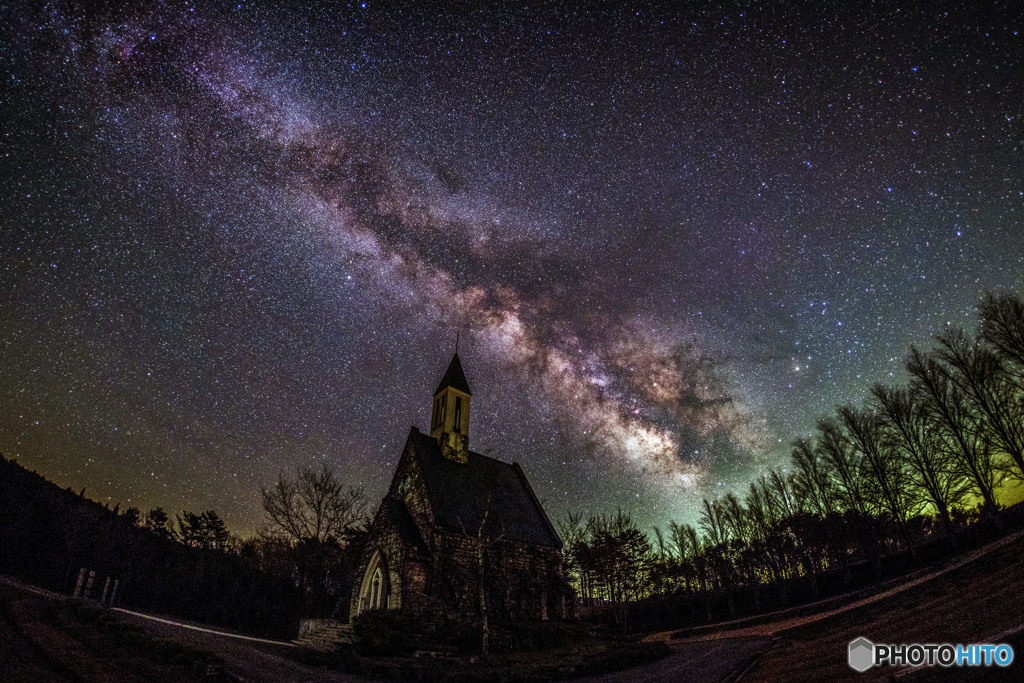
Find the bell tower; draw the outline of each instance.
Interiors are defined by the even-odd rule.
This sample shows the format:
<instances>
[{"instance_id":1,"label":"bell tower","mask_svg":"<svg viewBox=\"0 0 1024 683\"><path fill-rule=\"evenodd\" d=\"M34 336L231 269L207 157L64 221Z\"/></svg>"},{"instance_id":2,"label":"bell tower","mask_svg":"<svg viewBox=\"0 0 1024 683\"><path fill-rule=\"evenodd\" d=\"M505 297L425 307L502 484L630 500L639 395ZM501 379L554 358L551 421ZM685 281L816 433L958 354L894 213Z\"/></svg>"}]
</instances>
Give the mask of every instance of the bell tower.
<instances>
[{"instance_id":1,"label":"bell tower","mask_svg":"<svg viewBox=\"0 0 1024 683\"><path fill-rule=\"evenodd\" d=\"M470 407L471 393L457 351L451 361L434 395L430 432L430 436L437 439L441 448L442 455L457 462L468 463L468 435L470 420Z\"/></svg>"}]
</instances>

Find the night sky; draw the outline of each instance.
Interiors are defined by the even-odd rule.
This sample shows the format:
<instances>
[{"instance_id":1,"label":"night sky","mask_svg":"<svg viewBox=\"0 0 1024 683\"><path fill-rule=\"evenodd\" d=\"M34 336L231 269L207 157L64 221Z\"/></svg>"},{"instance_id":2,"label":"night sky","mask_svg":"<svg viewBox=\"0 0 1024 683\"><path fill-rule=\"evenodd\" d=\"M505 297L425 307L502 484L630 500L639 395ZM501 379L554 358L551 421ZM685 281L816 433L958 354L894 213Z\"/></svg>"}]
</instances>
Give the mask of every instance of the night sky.
<instances>
[{"instance_id":1,"label":"night sky","mask_svg":"<svg viewBox=\"0 0 1024 683\"><path fill-rule=\"evenodd\" d=\"M746 9L694 2L670 12L545 4L452 13L421 4L357 3L328 10L210 3L57 4L0 11L0 175L0 452L59 483L120 507L217 510L234 532L251 533L260 520L259 486L301 466L327 461L377 499L385 490L411 424L428 429L432 396L461 332L460 353L473 393L471 449L522 465L550 515L628 510L643 526L695 520L699 498L745 488L752 477L787 461L791 443L841 403L861 403L874 382L903 383L906 352L948 323L972 326L979 294L987 288L1020 290L1024 268L1024 47L1015 3L980 3L948 12L937 3L881 4L869 10L828 3Z\"/></svg>"}]
</instances>

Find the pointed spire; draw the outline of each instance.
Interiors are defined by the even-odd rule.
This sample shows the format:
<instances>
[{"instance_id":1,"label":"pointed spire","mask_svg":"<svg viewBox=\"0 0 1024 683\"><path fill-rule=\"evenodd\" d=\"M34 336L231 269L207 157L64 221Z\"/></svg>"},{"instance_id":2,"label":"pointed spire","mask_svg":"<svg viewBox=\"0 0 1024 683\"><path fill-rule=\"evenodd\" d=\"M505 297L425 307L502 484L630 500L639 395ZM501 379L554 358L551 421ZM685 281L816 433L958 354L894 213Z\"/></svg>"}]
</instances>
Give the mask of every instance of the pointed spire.
<instances>
[{"instance_id":1,"label":"pointed spire","mask_svg":"<svg viewBox=\"0 0 1024 683\"><path fill-rule=\"evenodd\" d=\"M472 395L467 381L457 351L451 361L442 379L440 384L434 393L435 396L447 387L451 387L467 394Z\"/></svg>"},{"instance_id":2,"label":"pointed spire","mask_svg":"<svg viewBox=\"0 0 1024 683\"><path fill-rule=\"evenodd\" d=\"M430 436L437 439L443 456L457 462L465 464L468 460L468 437L470 425L470 414L471 392L457 352L453 357L434 395Z\"/></svg>"}]
</instances>

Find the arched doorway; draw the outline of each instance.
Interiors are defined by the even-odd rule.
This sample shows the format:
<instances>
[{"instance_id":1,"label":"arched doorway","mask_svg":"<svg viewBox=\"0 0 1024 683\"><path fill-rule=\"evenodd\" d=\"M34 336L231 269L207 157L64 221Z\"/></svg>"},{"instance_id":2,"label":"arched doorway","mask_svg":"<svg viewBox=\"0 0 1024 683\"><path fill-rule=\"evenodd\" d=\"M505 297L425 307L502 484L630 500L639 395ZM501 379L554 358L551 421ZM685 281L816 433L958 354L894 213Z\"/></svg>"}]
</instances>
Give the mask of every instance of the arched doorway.
<instances>
[{"instance_id":1,"label":"arched doorway","mask_svg":"<svg viewBox=\"0 0 1024 683\"><path fill-rule=\"evenodd\" d=\"M389 609L391 605L391 590L389 573L386 558L378 548L373 552L363 577L360 589L358 613L376 609Z\"/></svg>"}]
</instances>

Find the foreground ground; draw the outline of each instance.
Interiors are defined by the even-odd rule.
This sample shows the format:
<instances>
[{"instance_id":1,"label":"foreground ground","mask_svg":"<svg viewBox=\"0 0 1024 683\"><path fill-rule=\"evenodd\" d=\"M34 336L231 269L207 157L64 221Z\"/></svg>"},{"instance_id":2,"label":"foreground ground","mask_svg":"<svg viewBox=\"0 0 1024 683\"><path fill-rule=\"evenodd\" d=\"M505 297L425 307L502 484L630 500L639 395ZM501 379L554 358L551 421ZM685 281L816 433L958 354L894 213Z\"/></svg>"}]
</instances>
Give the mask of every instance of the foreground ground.
<instances>
[{"instance_id":1,"label":"foreground ground","mask_svg":"<svg viewBox=\"0 0 1024 683\"><path fill-rule=\"evenodd\" d=\"M936 679L1003 680L1024 680L1024 534L1019 533L950 561L947 565L919 572L876 593L819 613L790 616L783 613L764 624L746 620L678 633L668 632L649 636L670 643L673 655L643 670L600 677L602 681L738 680L749 681L891 680L920 681ZM876 643L1009 643L1020 658L1007 669L876 668L859 675L847 665L847 644L862 636Z\"/></svg>"},{"instance_id":2,"label":"foreground ground","mask_svg":"<svg viewBox=\"0 0 1024 683\"><path fill-rule=\"evenodd\" d=\"M680 634L669 632L649 637L669 644L672 655L641 667L597 677L601 681L758 680L930 680L934 678L1021 680L1024 663L1024 535L1020 533L940 567L919 573L868 596L813 614L780 614L766 623L738 622ZM251 640L88 606L11 582L0 582L0 681L179 681L200 680L346 681L358 678L309 663L288 644ZM881 667L859 675L846 665L848 642L860 636L879 643L1010 643L1021 659L1008 669L903 670ZM501 679L501 667L476 665L476 674Z\"/></svg>"},{"instance_id":3,"label":"foreground ground","mask_svg":"<svg viewBox=\"0 0 1024 683\"><path fill-rule=\"evenodd\" d=\"M1024 536L1018 533L999 547L982 549L966 561L955 561L952 568L937 574L928 574L882 594L880 599L860 603L817 620L800 619L794 624L783 624L771 633L772 643L743 676L743 680L876 680L894 678L910 681L961 678L993 680L1024 680ZM861 676L847 666L847 645L861 635L876 643L1009 643L1018 655L1017 661L1008 668L972 669L917 668L913 669L875 668Z\"/></svg>"},{"instance_id":4,"label":"foreground ground","mask_svg":"<svg viewBox=\"0 0 1024 683\"><path fill-rule=\"evenodd\" d=\"M100 682L189 681L351 681L360 679L302 664L289 656L294 648L285 643L265 642L220 634L188 625L177 625L85 604L10 581L0 579L0 681Z\"/></svg>"}]
</instances>

